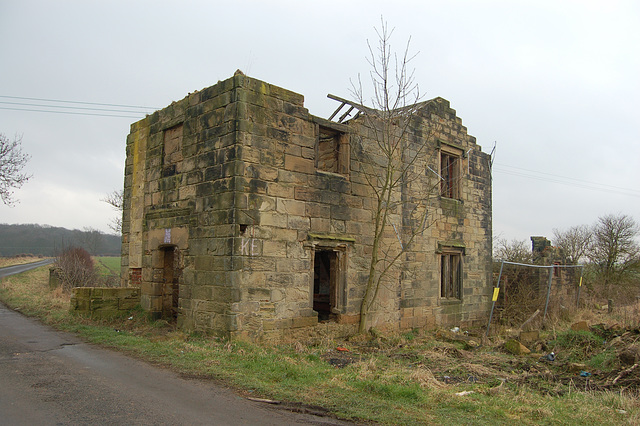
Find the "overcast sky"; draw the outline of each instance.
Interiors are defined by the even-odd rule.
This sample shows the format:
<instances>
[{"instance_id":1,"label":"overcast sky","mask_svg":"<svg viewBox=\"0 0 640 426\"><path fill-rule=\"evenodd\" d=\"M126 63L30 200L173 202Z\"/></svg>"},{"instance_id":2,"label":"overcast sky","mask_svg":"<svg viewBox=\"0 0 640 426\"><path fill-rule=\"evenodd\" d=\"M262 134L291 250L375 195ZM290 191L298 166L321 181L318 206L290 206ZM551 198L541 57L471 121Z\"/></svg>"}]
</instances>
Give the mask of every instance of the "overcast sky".
<instances>
[{"instance_id":1,"label":"overcast sky","mask_svg":"<svg viewBox=\"0 0 640 426\"><path fill-rule=\"evenodd\" d=\"M552 236L552 229L592 223L602 214L625 213L640 221L640 1L540 1L252 1L60 1L0 0L0 132L8 136L22 135L23 149L32 156L27 169L34 177L14 195L21 202L11 209L0 203L0 223L35 223L79 229L90 227L106 231L114 212L100 198L123 185L126 137L131 123L151 112L232 75L235 70L304 95L310 113L327 118L337 105L326 97L327 93L350 98L350 80L368 72L366 39L375 41L381 15L395 29L393 45L400 50L410 35L412 49L420 53L414 62L416 78L426 98L447 98L485 153L496 147L493 174L493 236L511 239L527 239L532 235Z\"/></svg>"}]
</instances>

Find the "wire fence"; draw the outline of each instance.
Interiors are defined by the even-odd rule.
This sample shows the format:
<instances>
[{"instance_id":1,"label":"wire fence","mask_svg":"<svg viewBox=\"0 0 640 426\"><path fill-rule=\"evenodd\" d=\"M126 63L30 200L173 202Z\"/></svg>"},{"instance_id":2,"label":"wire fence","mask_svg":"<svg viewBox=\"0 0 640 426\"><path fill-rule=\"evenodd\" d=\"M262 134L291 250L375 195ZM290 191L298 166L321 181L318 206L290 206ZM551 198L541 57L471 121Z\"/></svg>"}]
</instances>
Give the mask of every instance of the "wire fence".
<instances>
[{"instance_id":1,"label":"wire fence","mask_svg":"<svg viewBox=\"0 0 640 426\"><path fill-rule=\"evenodd\" d=\"M572 311L579 303L582 284L583 265L562 265L558 264L544 265L529 264L504 261L494 263L494 283L491 312L488 321L486 334L489 335L492 323L510 327L516 327L520 329L542 327L549 318L556 318L564 312Z\"/></svg>"}]
</instances>

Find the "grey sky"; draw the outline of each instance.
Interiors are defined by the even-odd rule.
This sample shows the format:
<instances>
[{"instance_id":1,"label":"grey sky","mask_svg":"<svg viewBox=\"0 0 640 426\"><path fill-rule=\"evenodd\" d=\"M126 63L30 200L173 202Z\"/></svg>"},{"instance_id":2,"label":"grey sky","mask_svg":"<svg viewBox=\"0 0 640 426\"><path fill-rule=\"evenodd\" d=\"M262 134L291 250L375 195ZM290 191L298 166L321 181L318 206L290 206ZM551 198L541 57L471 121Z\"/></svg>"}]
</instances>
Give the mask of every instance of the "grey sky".
<instances>
[{"instance_id":1,"label":"grey sky","mask_svg":"<svg viewBox=\"0 0 640 426\"><path fill-rule=\"evenodd\" d=\"M200 1L17 1L0 1L0 133L23 135L23 149L32 155L28 169L35 177L14 195L21 201L14 209L0 204L0 223L36 223L73 228L94 227L105 231L113 212L100 198L122 186L125 142L133 118L18 111L4 108L52 109L15 105L19 103L48 104L10 97L37 98L152 107L146 113L231 76L235 70L304 95L310 113L327 118L337 105L326 97L327 92L350 99L349 80L368 72L366 39L373 40L382 15L395 30L394 46L401 50L410 35L413 50L420 52L414 63L417 80L426 99L440 96L447 99L486 153L497 143L494 167L494 236L523 239L533 235L552 236L552 229L593 223L599 215L621 212L640 220L640 3L633 1L320 1ZM143 114L105 112L142 118ZM99 111L67 109L71 113ZM103 108L98 106L65 104L69 106Z\"/></svg>"}]
</instances>

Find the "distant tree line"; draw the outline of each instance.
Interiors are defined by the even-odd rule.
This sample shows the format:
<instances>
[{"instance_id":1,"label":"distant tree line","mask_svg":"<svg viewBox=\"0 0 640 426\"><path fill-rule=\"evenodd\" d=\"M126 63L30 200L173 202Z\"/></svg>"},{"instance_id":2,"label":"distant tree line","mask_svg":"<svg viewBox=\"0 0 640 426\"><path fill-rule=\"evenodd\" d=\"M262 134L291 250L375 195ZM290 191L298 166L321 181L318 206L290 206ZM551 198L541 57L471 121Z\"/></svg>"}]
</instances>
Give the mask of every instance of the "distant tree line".
<instances>
[{"instance_id":1,"label":"distant tree line","mask_svg":"<svg viewBox=\"0 0 640 426\"><path fill-rule=\"evenodd\" d=\"M65 228L34 224L22 224L18 225L0 224L0 256L7 257L25 254L48 256L58 256L64 249L72 246L84 248L92 255L119 256L121 249L121 236L106 234L92 228L84 228L84 230L70 230Z\"/></svg>"}]
</instances>

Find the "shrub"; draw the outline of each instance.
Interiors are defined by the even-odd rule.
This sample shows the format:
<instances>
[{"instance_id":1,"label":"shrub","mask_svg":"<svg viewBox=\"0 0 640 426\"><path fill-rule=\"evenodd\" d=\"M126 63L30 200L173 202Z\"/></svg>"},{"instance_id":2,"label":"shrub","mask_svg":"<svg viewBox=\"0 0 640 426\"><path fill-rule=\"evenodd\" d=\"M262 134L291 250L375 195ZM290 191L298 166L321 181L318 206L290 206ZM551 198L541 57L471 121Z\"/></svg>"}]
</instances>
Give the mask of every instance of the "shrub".
<instances>
[{"instance_id":1,"label":"shrub","mask_svg":"<svg viewBox=\"0 0 640 426\"><path fill-rule=\"evenodd\" d=\"M550 345L554 347L554 351L564 353L564 358L569 361L576 362L583 362L598 354L604 350L603 344L605 340L590 331L580 331L568 330L558 334L555 340L551 341Z\"/></svg>"},{"instance_id":2,"label":"shrub","mask_svg":"<svg viewBox=\"0 0 640 426\"><path fill-rule=\"evenodd\" d=\"M96 277L96 272L93 260L88 251L82 248L76 247L69 247L62 252L56 259L54 265L57 274L62 284L63 289L67 291L75 287L80 287L91 286L95 283Z\"/></svg>"}]
</instances>

